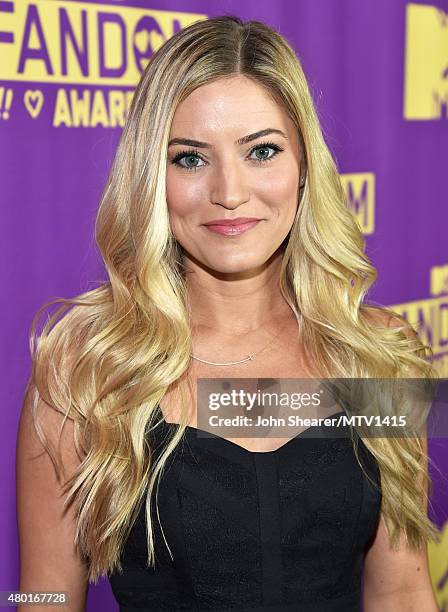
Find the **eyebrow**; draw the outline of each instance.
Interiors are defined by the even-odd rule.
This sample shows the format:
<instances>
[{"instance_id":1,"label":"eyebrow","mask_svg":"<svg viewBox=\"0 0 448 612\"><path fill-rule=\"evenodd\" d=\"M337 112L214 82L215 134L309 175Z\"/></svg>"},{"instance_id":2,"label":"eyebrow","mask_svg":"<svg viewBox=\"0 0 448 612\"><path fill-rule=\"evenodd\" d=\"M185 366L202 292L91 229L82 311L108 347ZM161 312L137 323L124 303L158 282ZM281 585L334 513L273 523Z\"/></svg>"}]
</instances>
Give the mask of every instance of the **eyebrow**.
<instances>
[{"instance_id":1,"label":"eyebrow","mask_svg":"<svg viewBox=\"0 0 448 612\"><path fill-rule=\"evenodd\" d=\"M288 138L284 132L278 129L271 128L267 128L240 138L235 141L234 145L242 145L257 139L258 138L274 133L281 135L283 138L288 139ZM183 145L191 146L199 148L205 148L209 149L214 147L213 146L205 142L184 138L174 138L169 141L168 146L169 147L176 144Z\"/></svg>"}]
</instances>

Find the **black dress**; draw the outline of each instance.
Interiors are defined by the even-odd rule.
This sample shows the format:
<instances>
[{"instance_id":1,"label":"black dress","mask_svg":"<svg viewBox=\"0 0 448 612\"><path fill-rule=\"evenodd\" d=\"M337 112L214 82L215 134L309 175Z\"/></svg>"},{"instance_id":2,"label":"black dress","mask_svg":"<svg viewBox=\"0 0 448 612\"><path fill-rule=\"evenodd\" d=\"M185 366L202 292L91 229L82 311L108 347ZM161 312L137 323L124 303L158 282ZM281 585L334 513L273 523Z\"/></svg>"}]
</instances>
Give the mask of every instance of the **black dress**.
<instances>
[{"instance_id":1,"label":"black dress","mask_svg":"<svg viewBox=\"0 0 448 612\"><path fill-rule=\"evenodd\" d=\"M350 437L336 437L334 428L323 426L305 430L275 451L253 452L219 436L201 437L193 427L187 428L185 436L171 456L160 481L158 502L159 520L152 504L156 560L156 569L145 567L147 557L144 501L121 558L123 573L115 572L108 577L121 612L157 612L163 610L206 610L244 612L361 612L361 583L364 557L378 526L381 500L380 474L376 460L356 433L360 461L377 487L368 480L357 462ZM175 424L165 422L150 433L152 444L160 450ZM161 532L160 523L174 558L170 557Z\"/></svg>"}]
</instances>

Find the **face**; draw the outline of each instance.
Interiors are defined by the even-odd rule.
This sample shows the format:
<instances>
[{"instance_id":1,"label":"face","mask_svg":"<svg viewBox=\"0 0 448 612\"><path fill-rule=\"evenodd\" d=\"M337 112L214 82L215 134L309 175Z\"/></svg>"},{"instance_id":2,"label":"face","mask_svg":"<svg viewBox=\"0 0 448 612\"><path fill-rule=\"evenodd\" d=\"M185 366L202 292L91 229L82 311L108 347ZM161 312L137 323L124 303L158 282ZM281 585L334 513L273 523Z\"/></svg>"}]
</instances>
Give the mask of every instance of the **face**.
<instances>
[{"instance_id":1,"label":"face","mask_svg":"<svg viewBox=\"0 0 448 612\"><path fill-rule=\"evenodd\" d=\"M278 250L291 228L297 210L302 156L296 127L283 108L271 98L264 88L241 75L227 79L222 79L198 88L181 103L176 110L170 133L167 164L167 200L171 227L176 239L184 249L185 267L200 265L221 273L233 273L253 271L263 267ZM248 217L259 221L234 228L206 227L206 223Z\"/></svg>"}]
</instances>

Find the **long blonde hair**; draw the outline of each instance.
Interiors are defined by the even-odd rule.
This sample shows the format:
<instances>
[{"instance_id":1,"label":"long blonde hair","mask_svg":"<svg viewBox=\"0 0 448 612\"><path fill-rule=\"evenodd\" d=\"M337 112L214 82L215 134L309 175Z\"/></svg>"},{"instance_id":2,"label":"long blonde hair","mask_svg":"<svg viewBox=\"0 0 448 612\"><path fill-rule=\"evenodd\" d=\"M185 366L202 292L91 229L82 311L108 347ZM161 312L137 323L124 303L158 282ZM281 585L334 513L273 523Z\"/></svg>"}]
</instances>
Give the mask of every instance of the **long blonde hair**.
<instances>
[{"instance_id":1,"label":"long blonde hair","mask_svg":"<svg viewBox=\"0 0 448 612\"><path fill-rule=\"evenodd\" d=\"M411 371L426 379L436 375L428 359L432 350L417 337L409 337L402 328L376 325L368 315L385 310L362 302L377 273L364 252L364 239L348 207L335 162L323 137L309 88L298 58L286 40L273 29L257 21L244 22L230 15L196 22L173 36L153 55L137 87L96 218L96 239L110 280L72 299L61 298L46 303L34 317L31 332L32 375L26 391L33 394L35 427L61 478L64 473L59 455L40 427L37 407L40 398L74 422L74 443L82 460L77 471L64 481L67 505L75 504L77 517L76 544L89 565L89 582L96 582L100 576L121 568L120 555L145 493L149 500L165 462L180 440L186 427L185 419L156 462L146 434L155 424L156 408L169 387L188 370L192 345L181 253L170 228L166 197L166 155L171 123L178 104L199 86L223 78L242 74L265 87L286 110L296 124L306 161L307 179L282 260L280 290L294 312L312 363L318 363L324 377L394 378ZM418 476L431 483L421 464L426 455L418 437L405 439L369 438L365 443L378 461L381 475L382 509L393 546L397 544L401 529L414 549L438 534L422 505ZM148 565L155 564L150 505L147 500ZM36 327L43 308L62 303L38 333Z\"/></svg>"}]
</instances>

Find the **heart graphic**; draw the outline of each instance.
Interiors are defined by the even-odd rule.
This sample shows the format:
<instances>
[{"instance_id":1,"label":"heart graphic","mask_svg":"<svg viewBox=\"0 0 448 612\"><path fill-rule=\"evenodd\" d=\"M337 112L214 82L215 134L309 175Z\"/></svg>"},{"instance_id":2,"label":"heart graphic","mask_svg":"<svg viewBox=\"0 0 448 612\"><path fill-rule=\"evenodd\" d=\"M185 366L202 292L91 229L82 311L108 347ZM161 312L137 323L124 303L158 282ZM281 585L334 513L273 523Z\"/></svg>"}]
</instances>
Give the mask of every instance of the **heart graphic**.
<instances>
[{"instance_id":1,"label":"heart graphic","mask_svg":"<svg viewBox=\"0 0 448 612\"><path fill-rule=\"evenodd\" d=\"M141 30L140 32L136 33L134 37L134 41L135 45L141 54L148 54L149 56L149 51L155 52L165 42L165 38L153 29L150 33L148 30Z\"/></svg>"},{"instance_id":2,"label":"heart graphic","mask_svg":"<svg viewBox=\"0 0 448 612\"><path fill-rule=\"evenodd\" d=\"M155 52L156 52L162 45L165 41L166 40L164 36L160 35L157 31L153 31L150 33L150 37L151 47L154 53Z\"/></svg>"},{"instance_id":3,"label":"heart graphic","mask_svg":"<svg viewBox=\"0 0 448 612\"><path fill-rule=\"evenodd\" d=\"M39 115L42 108L44 99L43 92L40 90L27 90L24 95L24 103L26 108L33 119L36 119Z\"/></svg>"},{"instance_id":4,"label":"heart graphic","mask_svg":"<svg viewBox=\"0 0 448 612\"><path fill-rule=\"evenodd\" d=\"M146 30L142 30L136 34L135 35L134 39L135 45L140 52L141 54L145 54L147 51L150 39L149 36L149 32Z\"/></svg>"}]
</instances>

